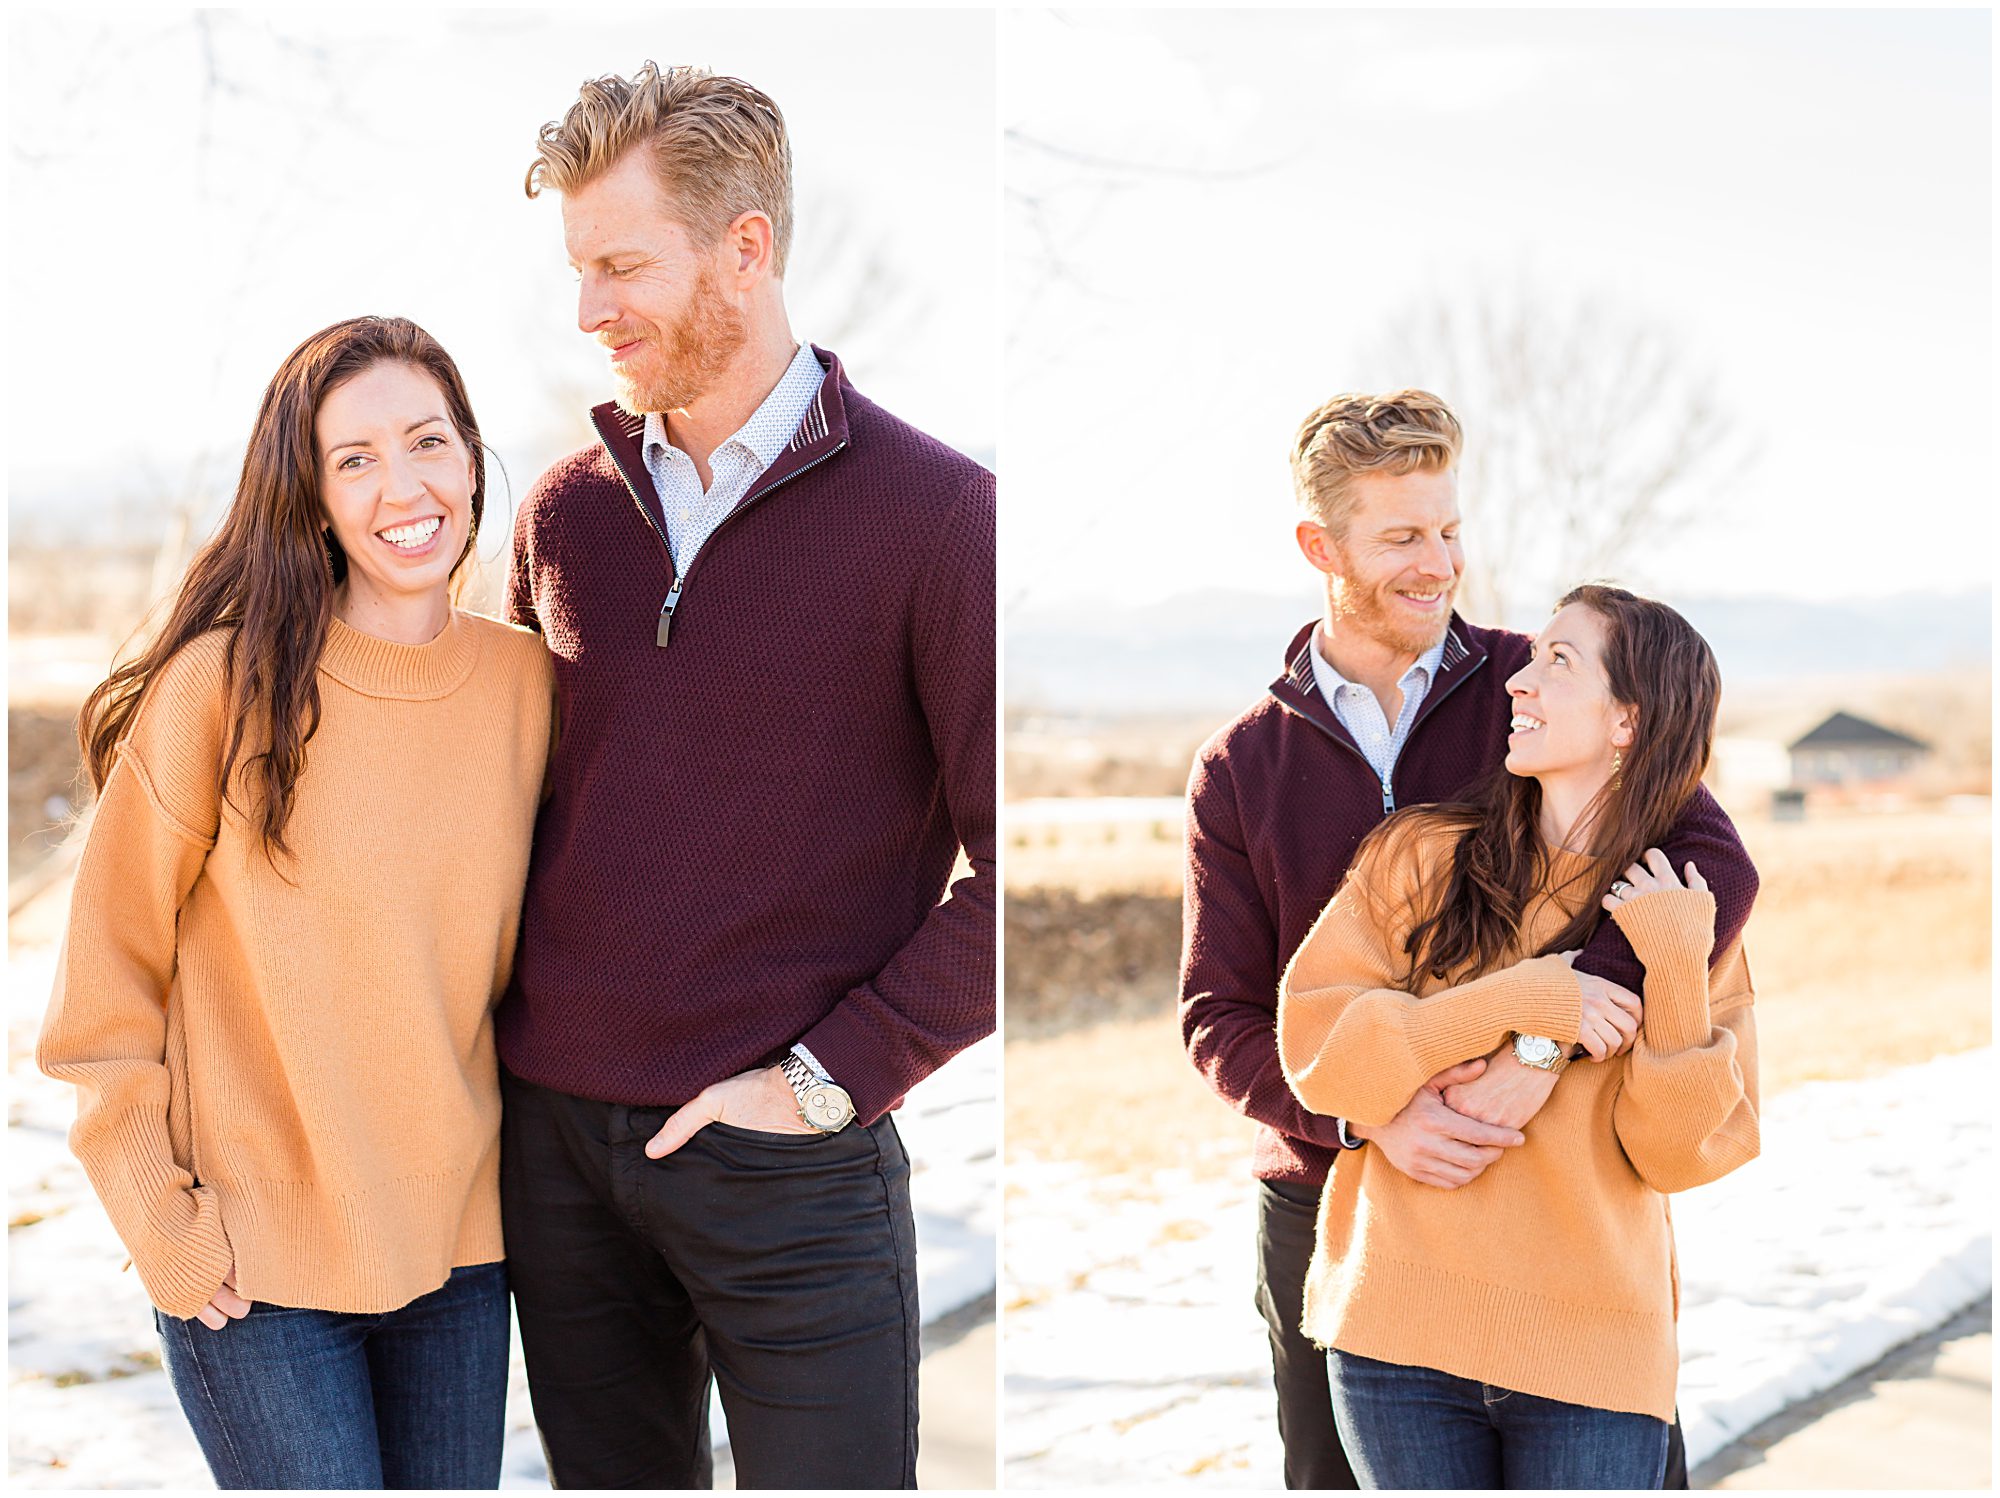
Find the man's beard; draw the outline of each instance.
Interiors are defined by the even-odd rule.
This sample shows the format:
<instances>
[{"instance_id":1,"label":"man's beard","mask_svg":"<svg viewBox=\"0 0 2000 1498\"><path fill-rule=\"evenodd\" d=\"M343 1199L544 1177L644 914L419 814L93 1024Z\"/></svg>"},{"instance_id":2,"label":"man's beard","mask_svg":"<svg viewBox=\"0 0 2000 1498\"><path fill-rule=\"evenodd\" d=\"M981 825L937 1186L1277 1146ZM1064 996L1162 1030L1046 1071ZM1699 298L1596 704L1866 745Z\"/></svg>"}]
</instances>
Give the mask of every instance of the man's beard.
<instances>
[{"instance_id":1,"label":"man's beard","mask_svg":"<svg viewBox=\"0 0 2000 1498\"><path fill-rule=\"evenodd\" d=\"M1330 596L1332 618L1337 631L1350 631L1400 652L1420 655L1439 643L1448 631L1452 598L1457 581L1438 585L1446 596L1433 618L1412 618L1385 594L1394 591L1385 584L1364 589L1350 586L1345 579L1354 575L1343 552L1342 557L1344 575L1336 580Z\"/></svg>"},{"instance_id":2,"label":"man's beard","mask_svg":"<svg viewBox=\"0 0 2000 1498\"><path fill-rule=\"evenodd\" d=\"M662 413L686 409L706 394L731 364L748 339L744 315L722 297L711 269L705 267L691 290L688 305L679 318L664 331L655 355L662 367L644 384L620 373L617 405L630 414Z\"/></svg>"}]
</instances>

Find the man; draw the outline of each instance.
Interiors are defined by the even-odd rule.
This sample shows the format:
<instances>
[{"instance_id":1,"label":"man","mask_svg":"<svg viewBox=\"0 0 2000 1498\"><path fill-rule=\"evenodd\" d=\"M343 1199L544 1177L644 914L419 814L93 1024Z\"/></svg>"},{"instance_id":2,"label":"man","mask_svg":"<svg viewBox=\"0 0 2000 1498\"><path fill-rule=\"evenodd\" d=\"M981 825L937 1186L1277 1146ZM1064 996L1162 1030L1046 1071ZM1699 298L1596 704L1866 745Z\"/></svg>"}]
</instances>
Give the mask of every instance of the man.
<instances>
[{"instance_id":1,"label":"man","mask_svg":"<svg viewBox=\"0 0 2000 1498\"><path fill-rule=\"evenodd\" d=\"M1463 568L1456 486L1460 424L1437 396L1411 389L1384 396L1340 395L1301 426L1291 464L1304 517L1295 528L1300 551L1325 578L1325 614L1293 637L1283 673L1262 700L1215 734L1198 752L1189 783L1181 997L1182 1032L1190 1057L1219 1096L1260 1123L1254 1165L1259 1184L1259 1307L1269 1326L1288 1487L1353 1489L1358 1485L1334 1427L1324 1356L1297 1331L1319 1195L1342 1150L1375 1147L1410 1178L1447 1190L1465 1184L1526 1138L1521 1132L1557 1085L1557 1072L1525 1064L1511 1047L1440 1073L1388 1124L1374 1131L1306 1112L1288 1089L1279 1060L1273 1023L1280 975L1319 913L1337 892L1359 840L1396 806L1455 798L1504 759L1511 710L1504 683L1528 658L1524 636L1467 624L1451 608ZM1729 820L1704 789L1665 844L1676 868L1691 860L1718 875L1717 954L1746 922L1756 878ZM1582 983L1640 990L1644 971L1616 926L1606 920L1574 965ZM1678 1423L1670 1441L1668 1485L1687 1486ZM1520 1054L1551 1064L1529 1040Z\"/></svg>"},{"instance_id":2,"label":"man","mask_svg":"<svg viewBox=\"0 0 2000 1498\"><path fill-rule=\"evenodd\" d=\"M560 726L525 899L519 961L497 1023L505 1076L504 1226L533 1403L556 1486L665 1488L709 1485L708 1379L718 1380L741 1487L914 1487L919 1326L907 1160L889 1116L911 1085L994 1028L993 477L858 394L833 355L793 341L782 296L792 221L791 154L777 105L743 81L648 63L636 77L592 80L562 120L543 127L527 190L560 194L565 245L580 280L578 326L608 351L617 399L591 412L601 440L551 467L524 502L516 526L509 613L544 634L555 658ZM960 845L972 870L940 900Z\"/></svg>"}]
</instances>

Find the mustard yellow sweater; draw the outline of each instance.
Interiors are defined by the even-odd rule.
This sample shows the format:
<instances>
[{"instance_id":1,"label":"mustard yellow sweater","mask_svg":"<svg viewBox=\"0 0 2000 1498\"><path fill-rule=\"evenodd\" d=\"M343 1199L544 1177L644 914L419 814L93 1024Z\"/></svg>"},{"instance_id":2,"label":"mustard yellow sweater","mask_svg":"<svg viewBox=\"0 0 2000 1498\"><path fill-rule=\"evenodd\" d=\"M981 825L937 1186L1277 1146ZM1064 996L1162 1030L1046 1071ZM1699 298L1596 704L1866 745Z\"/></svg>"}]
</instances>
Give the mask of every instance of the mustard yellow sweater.
<instances>
[{"instance_id":1,"label":"mustard yellow sweater","mask_svg":"<svg viewBox=\"0 0 2000 1498\"><path fill-rule=\"evenodd\" d=\"M194 640L154 679L105 784L82 857L38 1061L47 1074L77 1084L80 1110L71 1140L156 1307L191 1317L233 1271L236 1288L249 1299L344 1312L386 1312L442 1285L453 1268L503 1257L497 1190L499 1098L491 1012L511 969L531 838L552 728L552 668L538 635L455 610L441 635L421 647L384 642L334 620L319 671L322 710L285 835L297 857L270 863L237 805L221 805L214 784L226 743L222 631Z\"/></svg>"},{"instance_id":2,"label":"mustard yellow sweater","mask_svg":"<svg viewBox=\"0 0 2000 1498\"><path fill-rule=\"evenodd\" d=\"M1321 1202L1318 1242L1307 1280L1302 1330L1322 1346L1582 1405L1672 1419L1676 1395L1678 1282L1666 1195L1716 1179L1756 1156L1759 1146L1752 988L1740 941L1709 971L1715 904L1705 891L1660 891L1628 901L1614 915L1646 969L1643 1027L1631 1052L1606 1062L1572 1061L1518 1145L1468 1185L1450 1191L1409 1181L1372 1147L1340 1155ZM1283 980L1277 1034L1287 1077L1307 1108L1369 1124L1386 1123L1437 1070L1494 1050L1515 1030L1573 1042L1581 1015L1578 980L1559 957L1517 960L1559 932L1582 897L1561 889L1583 860L1558 852L1548 891L1531 904L1505 968L1453 987L1425 978L1414 994L1399 991L1416 893L1442 874L1453 838L1431 831L1395 838L1359 862L1296 954Z\"/></svg>"}]
</instances>

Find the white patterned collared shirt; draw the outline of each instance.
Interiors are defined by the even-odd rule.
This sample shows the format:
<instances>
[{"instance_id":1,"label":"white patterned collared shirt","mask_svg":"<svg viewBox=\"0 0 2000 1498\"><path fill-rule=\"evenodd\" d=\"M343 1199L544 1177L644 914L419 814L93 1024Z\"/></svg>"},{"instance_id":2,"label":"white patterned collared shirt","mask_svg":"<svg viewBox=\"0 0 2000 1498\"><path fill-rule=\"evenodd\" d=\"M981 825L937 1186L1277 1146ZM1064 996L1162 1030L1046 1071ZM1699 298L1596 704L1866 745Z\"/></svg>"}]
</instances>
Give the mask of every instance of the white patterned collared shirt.
<instances>
[{"instance_id":1,"label":"white patterned collared shirt","mask_svg":"<svg viewBox=\"0 0 2000 1498\"><path fill-rule=\"evenodd\" d=\"M702 544L786 447L813 406L825 373L808 342L802 342L782 377L748 420L709 457L712 481L705 493L691 457L668 442L665 415L653 412L646 415L641 450L660 500L676 571L683 574Z\"/></svg>"},{"instance_id":2,"label":"white patterned collared shirt","mask_svg":"<svg viewBox=\"0 0 2000 1498\"><path fill-rule=\"evenodd\" d=\"M1386 786L1417 714L1440 667L1445 647L1443 640L1417 659L1398 683L1402 696L1402 708L1392 730L1379 701L1370 687L1347 680L1322 654L1316 628L1310 642L1312 672L1319 690L1333 708L1339 721L1353 736L1380 781Z\"/></svg>"}]
</instances>

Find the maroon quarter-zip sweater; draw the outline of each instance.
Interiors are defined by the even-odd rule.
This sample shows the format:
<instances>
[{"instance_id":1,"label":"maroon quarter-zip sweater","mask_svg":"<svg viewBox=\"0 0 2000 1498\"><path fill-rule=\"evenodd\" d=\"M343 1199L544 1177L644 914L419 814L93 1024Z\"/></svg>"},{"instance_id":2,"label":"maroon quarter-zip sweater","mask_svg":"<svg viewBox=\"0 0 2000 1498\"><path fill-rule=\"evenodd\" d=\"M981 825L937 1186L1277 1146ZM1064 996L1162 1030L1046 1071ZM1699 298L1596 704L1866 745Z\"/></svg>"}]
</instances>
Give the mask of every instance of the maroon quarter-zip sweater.
<instances>
[{"instance_id":1,"label":"maroon quarter-zip sweater","mask_svg":"<svg viewBox=\"0 0 2000 1498\"><path fill-rule=\"evenodd\" d=\"M1394 807L1459 798L1504 757L1512 709L1504 684L1528 660L1530 640L1517 633L1471 626L1454 614L1437 674L1385 787L1315 684L1310 658L1311 624L1294 636L1284 673L1257 704L1213 735L1198 752L1189 780L1180 1007L1184 1044L1197 1067L1220 1097L1259 1123L1253 1170L1263 1179L1322 1185L1339 1151L1334 1119L1305 1111L1286 1084L1276 1048L1275 1017L1280 976L1320 913L1337 892L1360 841ZM1703 787L1671 831L1663 846L1677 872L1692 859L1710 885L1717 904L1715 958L1741 934L1757 890L1757 875L1727 815ZM1642 993L1644 968L1615 923L1605 919L1573 966Z\"/></svg>"},{"instance_id":2,"label":"maroon quarter-zip sweater","mask_svg":"<svg viewBox=\"0 0 2000 1498\"><path fill-rule=\"evenodd\" d=\"M640 453L642 421L607 403L591 413L602 441L555 464L527 495L516 522L509 617L541 631L553 653L561 724L528 876L518 961L497 1021L500 1058L521 1078L575 1095L630 1105L677 1105L715 1081L777 1059L802 1040L869 1121L896 1105L911 1085L995 1027L994 481L989 472L858 395L831 354L816 349L827 378L792 442L676 575L656 494ZM940 899L961 844L972 870Z\"/></svg>"}]
</instances>

